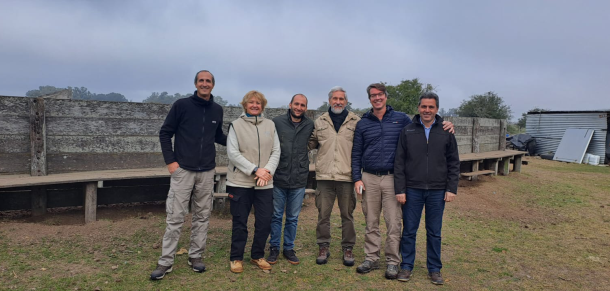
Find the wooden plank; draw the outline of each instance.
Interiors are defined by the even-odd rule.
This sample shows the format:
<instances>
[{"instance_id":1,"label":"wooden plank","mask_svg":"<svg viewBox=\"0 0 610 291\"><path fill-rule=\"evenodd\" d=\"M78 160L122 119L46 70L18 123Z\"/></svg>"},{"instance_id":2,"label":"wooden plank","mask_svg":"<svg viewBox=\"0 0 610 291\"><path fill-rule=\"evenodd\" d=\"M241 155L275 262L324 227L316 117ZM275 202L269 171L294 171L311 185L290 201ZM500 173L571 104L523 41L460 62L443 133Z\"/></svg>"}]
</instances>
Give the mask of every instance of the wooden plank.
<instances>
[{"instance_id":1,"label":"wooden plank","mask_svg":"<svg viewBox=\"0 0 610 291\"><path fill-rule=\"evenodd\" d=\"M4 134L0 134L0 153L26 153L30 154L30 137L28 132L27 136L26 134L15 135L17 134L10 135Z\"/></svg>"},{"instance_id":2,"label":"wooden plank","mask_svg":"<svg viewBox=\"0 0 610 291\"><path fill-rule=\"evenodd\" d=\"M44 98L30 98L30 142L31 156L31 176L43 176L47 175L46 150L46 137L45 114Z\"/></svg>"},{"instance_id":3,"label":"wooden plank","mask_svg":"<svg viewBox=\"0 0 610 291\"><path fill-rule=\"evenodd\" d=\"M0 116L0 133L7 135L29 135L29 126L30 128L29 116L25 117L21 116Z\"/></svg>"},{"instance_id":4,"label":"wooden plank","mask_svg":"<svg viewBox=\"0 0 610 291\"><path fill-rule=\"evenodd\" d=\"M143 178L152 178L171 177L166 167L160 167L158 168L128 169L118 170L96 171L89 171L69 173L53 174L46 176L40 176L34 177L27 175L0 175L0 188L6 188L30 186L43 185L62 184L97 181L134 179ZM216 174L227 174L227 168L225 167L216 167ZM310 165L310 171L314 171L315 165Z\"/></svg>"},{"instance_id":5,"label":"wooden plank","mask_svg":"<svg viewBox=\"0 0 610 291\"><path fill-rule=\"evenodd\" d=\"M525 154L525 152L512 150L508 150L504 151L494 151L478 153L460 154L460 161L464 162L465 161L478 160L482 160L486 159L495 158L512 157L512 156Z\"/></svg>"},{"instance_id":6,"label":"wooden plank","mask_svg":"<svg viewBox=\"0 0 610 291\"><path fill-rule=\"evenodd\" d=\"M28 105L29 98L22 97L18 97L0 96L0 121L10 116L13 117L18 116L23 117L24 120L29 120L29 103Z\"/></svg>"},{"instance_id":7,"label":"wooden plank","mask_svg":"<svg viewBox=\"0 0 610 291\"><path fill-rule=\"evenodd\" d=\"M47 210L47 194L46 187L44 186L37 186L32 188L31 194L32 198L31 202L32 212L32 216L38 216L46 214Z\"/></svg>"},{"instance_id":8,"label":"wooden plank","mask_svg":"<svg viewBox=\"0 0 610 291\"><path fill-rule=\"evenodd\" d=\"M487 175L496 173L492 170L484 170L480 171L465 173L460 173L461 176L468 177L474 177L478 175Z\"/></svg>"},{"instance_id":9,"label":"wooden plank","mask_svg":"<svg viewBox=\"0 0 610 291\"><path fill-rule=\"evenodd\" d=\"M124 102L113 102L85 100L47 100L48 117L68 117L105 118L123 119L127 118L134 119L157 119L164 120L172 105L164 104L146 103Z\"/></svg>"},{"instance_id":10,"label":"wooden plank","mask_svg":"<svg viewBox=\"0 0 610 291\"><path fill-rule=\"evenodd\" d=\"M133 118L113 119L102 119L71 117L47 117L47 134L51 136L59 135L62 136L115 136L120 135L135 136L139 135L146 136L157 136L164 120L158 119L137 119Z\"/></svg>"},{"instance_id":11,"label":"wooden plank","mask_svg":"<svg viewBox=\"0 0 610 291\"><path fill-rule=\"evenodd\" d=\"M29 176L31 170L30 165L30 158L31 154L29 150L27 153L0 153L0 180L4 175L26 174L26 172Z\"/></svg>"},{"instance_id":12,"label":"wooden plank","mask_svg":"<svg viewBox=\"0 0 610 291\"><path fill-rule=\"evenodd\" d=\"M47 159L48 166L47 167L49 174L64 173L68 172L83 171L114 170L164 167L165 165L161 152L157 153L61 153L48 154Z\"/></svg>"},{"instance_id":13,"label":"wooden plank","mask_svg":"<svg viewBox=\"0 0 610 291\"><path fill-rule=\"evenodd\" d=\"M480 129L479 118L473 118L472 143L472 153L478 153L480 152L479 143L479 131Z\"/></svg>"},{"instance_id":14,"label":"wooden plank","mask_svg":"<svg viewBox=\"0 0 610 291\"><path fill-rule=\"evenodd\" d=\"M47 154L64 153L98 153L102 154L109 153L161 153L161 148L158 135L153 136L47 136Z\"/></svg>"},{"instance_id":15,"label":"wooden plank","mask_svg":"<svg viewBox=\"0 0 610 291\"><path fill-rule=\"evenodd\" d=\"M96 221L97 199L97 182L89 182L84 185L84 199L83 206L84 204L85 223L90 223Z\"/></svg>"}]
</instances>

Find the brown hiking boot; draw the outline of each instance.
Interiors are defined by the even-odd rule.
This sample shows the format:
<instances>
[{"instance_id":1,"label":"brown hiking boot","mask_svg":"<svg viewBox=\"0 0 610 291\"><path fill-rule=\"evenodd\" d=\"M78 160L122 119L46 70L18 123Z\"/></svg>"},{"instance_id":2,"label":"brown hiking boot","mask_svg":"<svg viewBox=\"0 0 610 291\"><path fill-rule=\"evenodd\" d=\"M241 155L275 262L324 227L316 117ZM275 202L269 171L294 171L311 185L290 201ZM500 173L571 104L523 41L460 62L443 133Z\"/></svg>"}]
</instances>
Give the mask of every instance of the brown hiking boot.
<instances>
[{"instance_id":1,"label":"brown hiking boot","mask_svg":"<svg viewBox=\"0 0 610 291\"><path fill-rule=\"evenodd\" d=\"M330 258L329 246L322 246L322 244L319 248L319 253L317 258L316 261L317 264L326 264L328 261L329 256Z\"/></svg>"},{"instance_id":2,"label":"brown hiking boot","mask_svg":"<svg viewBox=\"0 0 610 291\"><path fill-rule=\"evenodd\" d=\"M432 283L436 285L443 285L444 283L444 281L440 272L432 272L428 274L428 276Z\"/></svg>"},{"instance_id":3,"label":"brown hiking boot","mask_svg":"<svg viewBox=\"0 0 610 291\"><path fill-rule=\"evenodd\" d=\"M397 280L403 282L407 282L411 279L412 273L412 271L411 270L403 269L398 273L397 278Z\"/></svg>"},{"instance_id":4,"label":"brown hiking boot","mask_svg":"<svg viewBox=\"0 0 610 291\"><path fill-rule=\"evenodd\" d=\"M354 266L354 261L355 263L352 247L346 247L344 248L343 249L343 264L346 266Z\"/></svg>"}]
</instances>

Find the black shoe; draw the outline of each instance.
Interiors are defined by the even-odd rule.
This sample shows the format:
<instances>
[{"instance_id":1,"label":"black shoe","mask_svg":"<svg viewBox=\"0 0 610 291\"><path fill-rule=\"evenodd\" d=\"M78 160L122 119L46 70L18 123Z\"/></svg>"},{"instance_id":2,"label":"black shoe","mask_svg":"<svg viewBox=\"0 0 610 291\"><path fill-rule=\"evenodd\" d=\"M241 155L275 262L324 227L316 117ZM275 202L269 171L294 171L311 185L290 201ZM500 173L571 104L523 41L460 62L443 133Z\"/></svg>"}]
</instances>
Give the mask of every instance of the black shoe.
<instances>
[{"instance_id":1,"label":"black shoe","mask_svg":"<svg viewBox=\"0 0 610 291\"><path fill-rule=\"evenodd\" d=\"M388 264L386 269L385 276L388 279L396 279L398 274L398 265L390 264Z\"/></svg>"},{"instance_id":2,"label":"black shoe","mask_svg":"<svg viewBox=\"0 0 610 291\"><path fill-rule=\"evenodd\" d=\"M201 273L205 271L206 269L206 268L201 258L189 258L188 261L188 265L191 266L192 266L193 271Z\"/></svg>"},{"instance_id":3,"label":"black shoe","mask_svg":"<svg viewBox=\"0 0 610 291\"><path fill-rule=\"evenodd\" d=\"M398 273L397 278L397 280L403 282L407 282L411 279L412 273L412 271L411 270L403 269Z\"/></svg>"},{"instance_id":4,"label":"black shoe","mask_svg":"<svg viewBox=\"0 0 610 291\"><path fill-rule=\"evenodd\" d=\"M330 258L329 246L323 245L322 244L319 248L319 253L317 258L316 261L317 264L326 264L328 261L329 256Z\"/></svg>"},{"instance_id":5,"label":"black shoe","mask_svg":"<svg viewBox=\"0 0 610 291\"><path fill-rule=\"evenodd\" d=\"M293 249L289 250L284 249L283 252L284 257L288 260L290 264L297 265L300 263L300 262L297 256L296 257L296 253Z\"/></svg>"},{"instance_id":6,"label":"black shoe","mask_svg":"<svg viewBox=\"0 0 610 291\"><path fill-rule=\"evenodd\" d=\"M270 251L269 255L267 259L267 262L272 265L277 263L277 261L279 254L279 248L275 247L270 247Z\"/></svg>"},{"instance_id":7,"label":"black shoe","mask_svg":"<svg viewBox=\"0 0 610 291\"><path fill-rule=\"evenodd\" d=\"M379 261L375 261L375 262L367 260L366 260L356 268L357 272L362 274L371 272L373 270L379 269Z\"/></svg>"},{"instance_id":8,"label":"black shoe","mask_svg":"<svg viewBox=\"0 0 610 291\"><path fill-rule=\"evenodd\" d=\"M344 248L343 249L343 264L346 266L354 266L354 257L352 247L346 247Z\"/></svg>"},{"instance_id":9,"label":"black shoe","mask_svg":"<svg viewBox=\"0 0 610 291\"><path fill-rule=\"evenodd\" d=\"M444 281L440 272L432 272L428 274L428 276L432 283L436 285L443 285L444 283Z\"/></svg>"},{"instance_id":10,"label":"black shoe","mask_svg":"<svg viewBox=\"0 0 610 291\"><path fill-rule=\"evenodd\" d=\"M160 265L158 264L156 268L151 274L150 279L153 280L160 280L164 278L165 274L172 272L172 266L166 266Z\"/></svg>"}]
</instances>

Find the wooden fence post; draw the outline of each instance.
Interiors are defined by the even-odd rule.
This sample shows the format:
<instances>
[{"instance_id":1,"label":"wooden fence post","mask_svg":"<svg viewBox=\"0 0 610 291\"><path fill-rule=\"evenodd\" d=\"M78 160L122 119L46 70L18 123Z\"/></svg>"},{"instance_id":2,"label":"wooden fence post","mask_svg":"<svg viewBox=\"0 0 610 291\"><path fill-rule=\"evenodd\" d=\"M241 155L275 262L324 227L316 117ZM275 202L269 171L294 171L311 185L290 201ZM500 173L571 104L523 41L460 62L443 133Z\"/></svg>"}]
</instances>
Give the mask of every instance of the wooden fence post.
<instances>
[{"instance_id":1,"label":"wooden fence post","mask_svg":"<svg viewBox=\"0 0 610 291\"><path fill-rule=\"evenodd\" d=\"M474 117L476 118L473 118L472 137L472 153L479 153L480 151L480 146L479 142L480 140L479 134L480 126L480 122L479 118Z\"/></svg>"},{"instance_id":2,"label":"wooden fence post","mask_svg":"<svg viewBox=\"0 0 610 291\"><path fill-rule=\"evenodd\" d=\"M46 153L46 137L45 114L44 98L32 98L29 100L30 106L30 131L31 153L31 176L47 176Z\"/></svg>"},{"instance_id":3,"label":"wooden fence post","mask_svg":"<svg viewBox=\"0 0 610 291\"><path fill-rule=\"evenodd\" d=\"M502 151L506 150L506 142L507 124L507 120L503 119L501 120L500 121L500 126L499 143L498 150L502 150Z\"/></svg>"}]
</instances>

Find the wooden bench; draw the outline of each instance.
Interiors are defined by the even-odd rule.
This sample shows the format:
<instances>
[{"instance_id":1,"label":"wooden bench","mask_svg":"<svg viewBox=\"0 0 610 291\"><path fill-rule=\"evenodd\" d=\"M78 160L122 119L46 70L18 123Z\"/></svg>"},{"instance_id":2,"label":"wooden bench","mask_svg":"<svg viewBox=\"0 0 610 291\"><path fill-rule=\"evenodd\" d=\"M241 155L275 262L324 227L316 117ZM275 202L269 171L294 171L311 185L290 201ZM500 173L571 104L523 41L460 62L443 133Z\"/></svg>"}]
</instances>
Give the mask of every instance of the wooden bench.
<instances>
[{"instance_id":1,"label":"wooden bench","mask_svg":"<svg viewBox=\"0 0 610 291\"><path fill-rule=\"evenodd\" d=\"M499 173L503 175L508 175L510 171L509 169L510 161L513 158L513 171L517 172L521 172L522 158L527 152L508 150L503 151L495 151L479 153L460 154L460 162L471 162L472 166L471 167L470 172L462 172L461 176L467 177L472 180L476 180L478 175L484 175L488 174L495 175Z\"/></svg>"},{"instance_id":2,"label":"wooden bench","mask_svg":"<svg viewBox=\"0 0 610 291\"><path fill-rule=\"evenodd\" d=\"M160 168L128 169L116 170L94 171L87 171L68 173L54 174L43 176L31 176L27 174L17 175L0 175L0 189L24 187L31 188L32 216L41 215L47 213L47 186L62 184L82 184L83 202L83 206L85 214L85 223L96 221L96 214L98 202L98 188L103 187L105 181L130 180L134 179L167 178L171 176L165 167ZM223 209L227 199L226 186L226 182L227 166L216 167L214 194L214 209ZM315 164L310 165L310 171L315 171Z\"/></svg>"}]
</instances>

